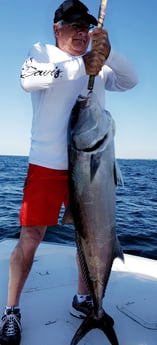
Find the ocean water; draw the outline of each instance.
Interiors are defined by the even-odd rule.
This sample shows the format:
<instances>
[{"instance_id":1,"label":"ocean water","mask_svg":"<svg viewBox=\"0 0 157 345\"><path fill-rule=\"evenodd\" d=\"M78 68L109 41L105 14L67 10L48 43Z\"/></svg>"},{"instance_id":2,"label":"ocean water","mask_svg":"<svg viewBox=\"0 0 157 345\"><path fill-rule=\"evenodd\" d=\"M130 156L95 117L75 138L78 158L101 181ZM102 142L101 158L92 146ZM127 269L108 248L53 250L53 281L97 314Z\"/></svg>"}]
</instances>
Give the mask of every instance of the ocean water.
<instances>
[{"instance_id":1,"label":"ocean water","mask_svg":"<svg viewBox=\"0 0 157 345\"><path fill-rule=\"evenodd\" d=\"M124 186L118 186L116 192L117 205L116 210L117 233L124 252L154 259L157 259L157 160L118 160L124 180ZM28 157L10 156L0 156L0 239L9 237L14 238L19 237L20 231L19 220L18 216L22 198L22 193L23 185L27 170L28 162ZM62 207L57 226L49 227L44 240L54 242L75 245L75 238L73 226L62 226L61 221L64 210Z\"/></svg>"}]
</instances>

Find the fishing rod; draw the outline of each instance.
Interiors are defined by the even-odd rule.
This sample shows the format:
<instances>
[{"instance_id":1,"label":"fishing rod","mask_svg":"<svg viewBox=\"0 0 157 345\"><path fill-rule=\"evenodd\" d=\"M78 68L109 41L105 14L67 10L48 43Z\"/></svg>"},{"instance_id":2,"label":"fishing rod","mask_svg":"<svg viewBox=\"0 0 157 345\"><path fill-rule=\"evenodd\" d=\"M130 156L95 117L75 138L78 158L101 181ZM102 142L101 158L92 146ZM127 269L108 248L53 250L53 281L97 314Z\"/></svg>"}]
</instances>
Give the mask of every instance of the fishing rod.
<instances>
[{"instance_id":1,"label":"fishing rod","mask_svg":"<svg viewBox=\"0 0 157 345\"><path fill-rule=\"evenodd\" d=\"M97 27L100 28L104 27L103 26L105 15L106 14L107 0L101 0L100 6L99 8L98 23ZM92 91L94 86L95 77L94 75L90 75L89 77L88 86L88 90Z\"/></svg>"}]
</instances>

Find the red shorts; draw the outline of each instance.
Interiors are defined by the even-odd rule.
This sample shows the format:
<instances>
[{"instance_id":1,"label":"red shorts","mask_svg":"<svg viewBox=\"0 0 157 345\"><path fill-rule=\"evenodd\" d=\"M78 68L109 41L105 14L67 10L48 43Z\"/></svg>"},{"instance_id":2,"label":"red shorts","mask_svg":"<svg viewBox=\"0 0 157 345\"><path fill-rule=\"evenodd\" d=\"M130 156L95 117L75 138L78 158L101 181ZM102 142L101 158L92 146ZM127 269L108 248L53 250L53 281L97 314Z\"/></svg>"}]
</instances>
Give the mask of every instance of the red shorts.
<instances>
[{"instance_id":1,"label":"red shorts","mask_svg":"<svg viewBox=\"0 0 157 345\"><path fill-rule=\"evenodd\" d=\"M63 202L66 208L69 202L68 181L68 170L56 170L39 166L33 164L29 164L28 171L23 190L24 194L20 212L20 224L23 226L44 226L53 225L57 224L60 210Z\"/></svg>"}]
</instances>

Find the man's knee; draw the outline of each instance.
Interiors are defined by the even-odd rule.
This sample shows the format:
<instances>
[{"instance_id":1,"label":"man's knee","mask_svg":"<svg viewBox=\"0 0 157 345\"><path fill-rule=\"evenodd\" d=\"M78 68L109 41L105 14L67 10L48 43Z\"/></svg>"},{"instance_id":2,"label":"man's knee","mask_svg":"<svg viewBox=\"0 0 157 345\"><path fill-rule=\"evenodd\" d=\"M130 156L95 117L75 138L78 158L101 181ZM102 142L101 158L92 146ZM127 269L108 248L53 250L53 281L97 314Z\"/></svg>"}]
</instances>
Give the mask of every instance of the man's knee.
<instances>
[{"instance_id":1,"label":"man's knee","mask_svg":"<svg viewBox=\"0 0 157 345\"><path fill-rule=\"evenodd\" d=\"M36 227L32 226L34 227L23 227L20 236L20 238L15 248L12 253L10 260L11 264L13 264L17 262L21 263L27 268L27 265L30 266L30 262L32 262L35 252L44 235L46 228L47 227Z\"/></svg>"},{"instance_id":2,"label":"man's knee","mask_svg":"<svg viewBox=\"0 0 157 345\"><path fill-rule=\"evenodd\" d=\"M22 227L19 243L20 247L22 244L22 247L28 246L28 248L33 249L35 250L42 240L44 236L46 230L46 226L31 226L27 227Z\"/></svg>"}]
</instances>

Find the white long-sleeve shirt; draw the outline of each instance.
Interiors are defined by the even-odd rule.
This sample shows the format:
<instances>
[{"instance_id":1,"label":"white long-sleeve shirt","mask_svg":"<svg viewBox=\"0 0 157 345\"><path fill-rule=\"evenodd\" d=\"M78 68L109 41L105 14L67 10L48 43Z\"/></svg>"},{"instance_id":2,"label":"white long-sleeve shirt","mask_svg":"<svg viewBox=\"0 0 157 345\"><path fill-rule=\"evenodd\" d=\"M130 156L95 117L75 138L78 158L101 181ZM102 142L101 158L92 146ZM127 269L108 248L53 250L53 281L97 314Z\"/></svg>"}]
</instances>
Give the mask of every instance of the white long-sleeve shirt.
<instances>
[{"instance_id":1,"label":"white long-sleeve shirt","mask_svg":"<svg viewBox=\"0 0 157 345\"><path fill-rule=\"evenodd\" d=\"M22 67L21 76L21 84L24 90L31 93L33 112L31 139L31 145L29 157L29 162L37 165L60 170L68 168L67 149L67 131L70 114L79 94L86 96L88 93L87 87L89 78L86 74L83 60L81 56L72 56L64 52L55 46L47 44L36 43L29 52L29 56ZM105 89L113 91L124 91L131 88L136 85L137 81L136 73L130 63L123 57L116 53L111 49L110 55L98 76L95 77L94 92L97 94L98 100L102 108L105 108Z\"/></svg>"}]
</instances>

